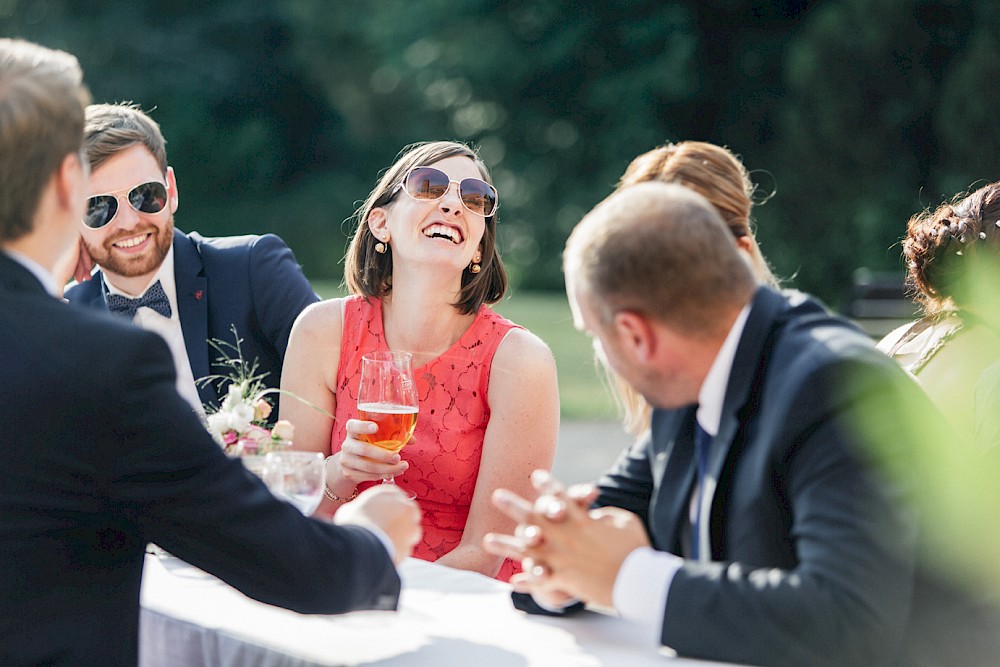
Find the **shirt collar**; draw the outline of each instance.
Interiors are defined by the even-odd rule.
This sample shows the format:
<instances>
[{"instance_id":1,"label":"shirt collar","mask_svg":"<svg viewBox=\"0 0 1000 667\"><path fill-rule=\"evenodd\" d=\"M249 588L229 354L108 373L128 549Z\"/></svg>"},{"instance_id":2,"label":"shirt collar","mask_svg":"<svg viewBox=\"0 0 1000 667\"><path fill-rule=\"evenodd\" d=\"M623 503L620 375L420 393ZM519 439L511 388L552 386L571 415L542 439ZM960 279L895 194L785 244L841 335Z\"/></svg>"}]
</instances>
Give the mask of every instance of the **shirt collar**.
<instances>
[{"instance_id":1,"label":"shirt collar","mask_svg":"<svg viewBox=\"0 0 1000 667\"><path fill-rule=\"evenodd\" d=\"M24 254L11 249L3 249L2 252L31 272L49 294L58 298L60 295L57 283L52 273L40 264Z\"/></svg>"},{"instance_id":2,"label":"shirt collar","mask_svg":"<svg viewBox=\"0 0 1000 667\"><path fill-rule=\"evenodd\" d=\"M172 243L159 268L141 293L133 295L123 291L112 285L105 274L104 283L108 292L130 298L141 298L149 288L159 280L164 291L170 303L172 312L172 319L177 317L177 307L176 288L174 272L173 249Z\"/></svg>"},{"instance_id":3,"label":"shirt collar","mask_svg":"<svg viewBox=\"0 0 1000 667\"><path fill-rule=\"evenodd\" d=\"M699 425L710 435L714 437L719 429L723 404L737 348L752 305L747 304L738 315L714 360L699 392L699 401L696 416Z\"/></svg>"}]
</instances>

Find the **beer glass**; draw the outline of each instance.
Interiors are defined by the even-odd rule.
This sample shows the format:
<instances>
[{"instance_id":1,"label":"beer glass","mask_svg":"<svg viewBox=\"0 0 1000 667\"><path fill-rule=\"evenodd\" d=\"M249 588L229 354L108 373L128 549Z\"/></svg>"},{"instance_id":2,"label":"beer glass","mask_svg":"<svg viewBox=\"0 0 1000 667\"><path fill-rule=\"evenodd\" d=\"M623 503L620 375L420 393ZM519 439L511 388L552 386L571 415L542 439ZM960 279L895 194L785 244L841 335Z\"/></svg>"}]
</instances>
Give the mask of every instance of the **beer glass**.
<instances>
[{"instance_id":1,"label":"beer glass","mask_svg":"<svg viewBox=\"0 0 1000 667\"><path fill-rule=\"evenodd\" d=\"M371 352L363 356L358 398L359 419L376 423L378 427L375 433L358 435L358 439L396 453L409 441L415 427L418 410L417 393L412 370L412 355L407 352L390 352ZM382 479L382 484L395 484L393 477Z\"/></svg>"}]
</instances>

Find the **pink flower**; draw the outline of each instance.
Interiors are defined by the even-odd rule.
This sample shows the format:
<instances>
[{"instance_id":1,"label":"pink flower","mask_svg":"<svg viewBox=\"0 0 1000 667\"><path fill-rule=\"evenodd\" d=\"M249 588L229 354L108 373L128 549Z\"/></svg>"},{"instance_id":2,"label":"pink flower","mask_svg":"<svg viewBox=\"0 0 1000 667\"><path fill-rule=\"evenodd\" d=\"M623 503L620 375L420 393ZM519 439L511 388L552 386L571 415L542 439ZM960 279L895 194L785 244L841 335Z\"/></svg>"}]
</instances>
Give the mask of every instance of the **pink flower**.
<instances>
[{"instance_id":1,"label":"pink flower","mask_svg":"<svg viewBox=\"0 0 1000 667\"><path fill-rule=\"evenodd\" d=\"M267 428L254 424L253 423L243 435L243 438L254 442L258 442L271 437L271 433Z\"/></svg>"}]
</instances>

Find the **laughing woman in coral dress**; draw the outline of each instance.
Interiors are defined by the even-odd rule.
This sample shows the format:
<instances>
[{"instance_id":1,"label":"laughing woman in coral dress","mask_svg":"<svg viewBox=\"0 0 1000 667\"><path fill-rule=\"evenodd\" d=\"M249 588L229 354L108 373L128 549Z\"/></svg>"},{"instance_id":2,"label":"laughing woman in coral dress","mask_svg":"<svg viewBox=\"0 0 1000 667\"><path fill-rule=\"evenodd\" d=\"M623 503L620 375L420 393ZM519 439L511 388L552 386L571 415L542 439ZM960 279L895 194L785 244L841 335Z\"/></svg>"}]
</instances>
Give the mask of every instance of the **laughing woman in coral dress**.
<instances>
[{"instance_id":1,"label":"laughing woman in coral dress","mask_svg":"<svg viewBox=\"0 0 1000 667\"><path fill-rule=\"evenodd\" d=\"M462 143L434 142L410 146L385 173L357 213L358 226L345 260L345 280L352 295L312 305L297 320L287 348L281 386L334 414L334 420L293 400L282 404L282 416L296 425L295 447L327 453L327 495L319 512L331 513L366 487L394 474L399 487L414 494L423 512L424 535L413 556L507 580L516 566L482 550L481 539L488 532L509 532L515 526L489 503L493 490L501 486L531 496L530 471L552 466L558 430L558 395L554 360L548 347L533 334L495 313L489 306L502 298L508 284L496 244L498 195L479 156ZM356 439L359 434L374 431L374 424L357 420L357 394L362 354L386 350L411 352L419 399L419 414L413 440L397 455Z\"/></svg>"}]
</instances>

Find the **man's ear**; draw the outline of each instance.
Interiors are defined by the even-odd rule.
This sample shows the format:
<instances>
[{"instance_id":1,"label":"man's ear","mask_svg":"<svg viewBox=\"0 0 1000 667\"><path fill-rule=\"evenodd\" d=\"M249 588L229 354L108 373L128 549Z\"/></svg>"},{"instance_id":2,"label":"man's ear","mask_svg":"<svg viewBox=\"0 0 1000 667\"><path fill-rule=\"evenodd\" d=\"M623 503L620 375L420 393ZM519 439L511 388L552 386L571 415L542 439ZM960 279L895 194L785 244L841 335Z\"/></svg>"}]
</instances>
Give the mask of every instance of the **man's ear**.
<instances>
[{"instance_id":1,"label":"man's ear","mask_svg":"<svg viewBox=\"0 0 1000 667\"><path fill-rule=\"evenodd\" d=\"M637 362L644 364L651 362L655 355L657 344L656 333L649 320L641 314L634 311L624 310L615 314L613 321L613 329L622 349L633 355Z\"/></svg>"},{"instance_id":2,"label":"man's ear","mask_svg":"<svg viewBox=\"0 0 1000 667\"><path fill-rule=\"evenodd\" d=\"M175 213L179 205L179 194L175 174L172 166L167 167L166 175L168 198L171 214Z\"/></svg>"},{"instance_id":3,"label":"man's ear","mask_svg":"<svg viewBox=\"0 0 1000 667\"><path fill-rule=\"evenodd\" d=\"M83 212L84 207L87 177L87 169L83 164L78 153L71 153L65 156L53 177L53 189L59 206L74 211Z\"/></svg>"},{"instance_id":4,"label":"man's ear","mask_svg":"<svg viewBox=\"0 0 1000 667\"><path fill-rule=\"evenodd\" d=\"M753 243L751 237L745 235L745 236L736 237L734 240L738 248L739 249L748 255L752 255Z\"/></svg>"}]
</instances>

